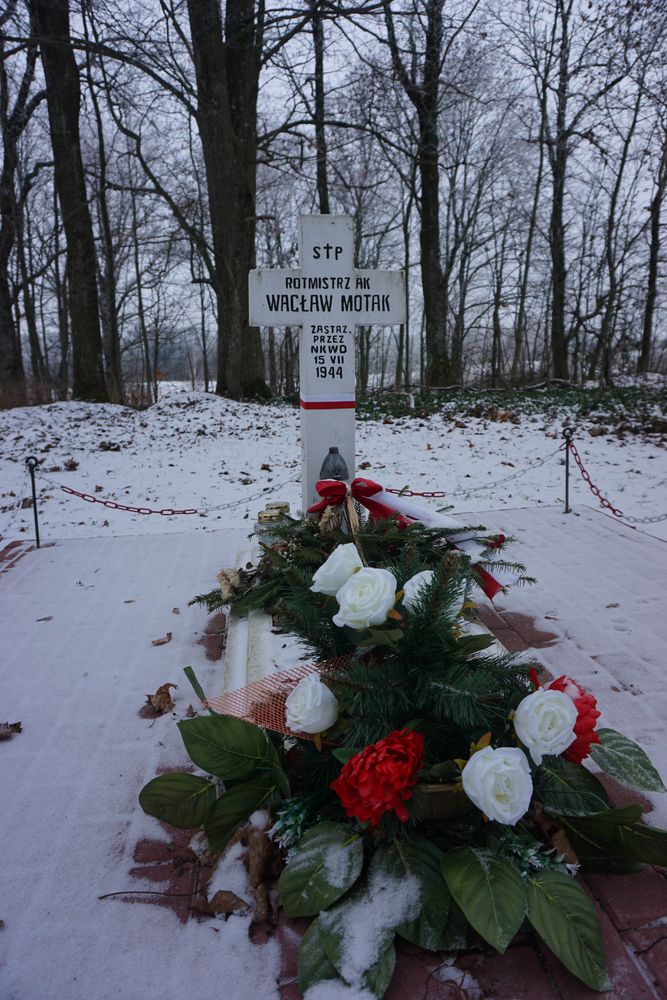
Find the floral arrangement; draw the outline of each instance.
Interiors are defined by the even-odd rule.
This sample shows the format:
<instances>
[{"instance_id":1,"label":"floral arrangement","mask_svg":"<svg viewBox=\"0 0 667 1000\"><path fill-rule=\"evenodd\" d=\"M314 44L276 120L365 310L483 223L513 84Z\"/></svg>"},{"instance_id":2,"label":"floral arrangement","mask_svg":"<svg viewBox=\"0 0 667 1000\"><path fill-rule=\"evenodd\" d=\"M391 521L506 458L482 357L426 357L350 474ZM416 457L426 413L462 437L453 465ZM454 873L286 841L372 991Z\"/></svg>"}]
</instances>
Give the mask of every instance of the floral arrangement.
<instances>
[{"instance_id":1,"label":"floral arrangement","mask_svg":"<svg viewBox=\"0 0 667 1000\"><path fill-rule=\"evenodd\" d=\"M300 946L298 977L302 991L321 981L340 980L382 998L394 973L396 937L433 951L465 949L473 932L502 953L526 921L574 974L595 991L609 988L601 933L593 904L574 876L580 870L626 873L666 861L667 833L641 824L641 806L613 808L603 785L586 765L590 761L631 789L664 791L661 779L640 747L612 729L599 728L595 698L567 675L541 683L534 668L505 653L474 621L473 588L487 585L489 575L513 572L518 583L526 580L523 568L504 560L509 540L474 528L459 532L386 517L365 522L333 515L327 506L320 519L286 520L272 532L257 566L221 574L220 588L197 599L211 608L230 604L235 614L259 607L271 613L277 626L299 636L311 652L310 664L269 677L259 688L207 701L210 715L178 723L186 749L203 774L161 774L143 789L139 800L146 812L181 828L203 827L213 851L222 851L235 830L260 806L273 812L272 835L287 854L279 885L282 904L289 916L313 918ZM459 544L463 534L477 545L474 556Z\"/></svg>"}]
</instances>

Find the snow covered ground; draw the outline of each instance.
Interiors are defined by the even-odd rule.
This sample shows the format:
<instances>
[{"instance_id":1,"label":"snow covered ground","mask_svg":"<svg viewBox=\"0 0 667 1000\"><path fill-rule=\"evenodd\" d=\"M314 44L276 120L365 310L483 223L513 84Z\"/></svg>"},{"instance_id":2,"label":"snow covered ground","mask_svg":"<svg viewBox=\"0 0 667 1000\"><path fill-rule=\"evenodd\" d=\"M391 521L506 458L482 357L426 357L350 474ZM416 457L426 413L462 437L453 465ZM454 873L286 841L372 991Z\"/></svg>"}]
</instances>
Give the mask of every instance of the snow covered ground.
<instances>
[{"instance_id":1,"label":"snow covered ground","mask_svg":"<svg viewBox=\"0 0 667 1000\"><path fill-rule=\"evenodd\" d=\"M119 406L64 403L0 412L0 533L4 537L26 537L33 531L31 510L19 510L10 526L18 493L26 494L24 460L29 454L38 458L40 525L45 539L190 531L232 526L250 530L264 497L289 500L294 510L299 504L300 449L297 410L279 405L239 404L199 392L173 390L147 411L140 412ZM520 425L471 417L455 420L438 416L358 422L356 468L385 486L449 493L440 503L457 510L513 508L563 502L562 419L546 423L540 416L522 417ZM667 451L658 437L591 436L586 423L578 425L575 443L594 481L615 506L636 518L667 514ZM85 502L60 490L59 485L127 505L157 508L196 508L206 514L166 517L132 514ZM570 502L597 504L572 462ZM641 528L667 540L667 519Z\"/></svg>"},{"instance_id":2,"label":"snow covered ground","mask_svg":"<svg viewBox=\"0 0 667 1000\"><path fill-rule=\"evenodd\" d=\"M299 503L298 412L282 406L241 405L196 392L172 393L148 411L70 403L0 412L0 518L1 543L32 538L32 510L14 508L25 492L23 461L31 453L42 462L39 479L42 540L59 544L28 553L0 578L4 656L0 674L0 721L23 721L23 732L0 744L0 852L0 997L4 1000L90 1000L224 996L225 1000L278 1000L278 944L254 945L248 939L249 916L181 925L170 910L97 897L116 891L156 888L131 874L137 845L145 837L165 840L164 830L137 807L136 792L159 770L186 762L172 714L151 722L137 715L147 693L166 681L177 682L176 719L192 701L180 670L191 663L207 690L216 690L221 666L207 661L199 640L207 621L203 609L186 607L193 594L212 588L217 570L240 559L263 497ZM570 500L582 513L562 516L563 478L560 423L524 417L520 424L435 416L358 424L358 466L385 486L451 491L454 511L489 511L488 527L511 531L538 587L510 592L498 607L540 617L539 626L559 634L558 644L539 652L550 671L571 673L598 694L605 722L643 743L665 777L663 652L667 638L666 521L644 526L641 532L581 506L597 504L574 469ZM591 436L583 424L575 440L595 483L618 506L637 517L667 513L667 451L657 438ZM159 508L197 508L201 513L176 517L132 514L85 502L60 490L58 483L115 502ZM244 897L243 869L237 864L216 879ZM667 804L657 805L648 821L667 826ZM170 643L151 645L170 631Z\"/></svg>"}]
</instances>

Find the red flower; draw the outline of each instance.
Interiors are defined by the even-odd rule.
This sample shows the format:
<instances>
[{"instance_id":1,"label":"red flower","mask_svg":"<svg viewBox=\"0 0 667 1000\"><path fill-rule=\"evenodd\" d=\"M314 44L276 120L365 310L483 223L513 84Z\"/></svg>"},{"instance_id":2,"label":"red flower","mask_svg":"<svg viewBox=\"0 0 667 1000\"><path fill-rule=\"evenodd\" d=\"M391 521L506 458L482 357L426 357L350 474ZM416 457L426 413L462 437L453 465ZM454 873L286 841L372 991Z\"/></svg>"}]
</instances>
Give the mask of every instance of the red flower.
<instances>
[{"instance_id":1,"label":"red flower","mask_svg":"<svg viewBox=\"0 0 667 1000\"><path fill-rule=\"evenodd\" d=\"M370 821L371 826L376 826L384 814L393 810L401 821L405 822L409 817L404 802L411 797L422 762L424 750L424 737L420 734L408 728L394 732L366 748L351 758L343 767L339 776L331 785L343 804L347 815L363 821Z\"/></svg>"},{"instance_id":2,"label":"red flower","mask_svg":"<svg viewBox=\"0 0 667 1000\"><path fill-rule=\"evenodd\" d=\"M579 764L589 755L591 745L600 742L599 735L595 731L596 721L600 714L596 707L596 700L592 694L588 693L578 684L565 674L550 683L546 688L563 692L572 699L579 715L574 726L575 740L564 752L563 756L572 762Z\"/></svg>"}]
</instances>

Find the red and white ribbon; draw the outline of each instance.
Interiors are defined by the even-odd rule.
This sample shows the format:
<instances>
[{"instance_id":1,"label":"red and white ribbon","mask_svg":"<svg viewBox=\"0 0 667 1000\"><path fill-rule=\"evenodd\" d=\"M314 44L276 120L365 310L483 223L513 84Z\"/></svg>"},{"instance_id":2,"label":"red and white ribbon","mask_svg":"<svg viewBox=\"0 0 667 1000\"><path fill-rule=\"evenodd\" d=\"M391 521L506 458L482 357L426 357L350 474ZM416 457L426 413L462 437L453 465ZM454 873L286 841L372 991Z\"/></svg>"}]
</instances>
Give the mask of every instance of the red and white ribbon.
<instances>
[{"instance_id":1,"label":"red and white ribbon","mask_svg":"<svg viewBox=\"0 0 667 1000\"><path fill-rule=\"evenodd\" d=\"M475 576L480 587L491 601L506 585L516 581L516 575L500 570L494 576L486 569L478 565L483 556L486 545L478 540L476 533L465 530L466 525L459 519L430 510L405 497L387 491L379 484L369 479L357 477L349 485L341 480L321 480L316 483L316 491L322 499L308 508L308 513L320 513L329 506L340 506L348 496L362 504L374 518L383 519L396 515L404 525L418 521L431 528L443 528L453 533L447 538L452 546L468 555L475 568Z\"/></svg>"}]
</instances>

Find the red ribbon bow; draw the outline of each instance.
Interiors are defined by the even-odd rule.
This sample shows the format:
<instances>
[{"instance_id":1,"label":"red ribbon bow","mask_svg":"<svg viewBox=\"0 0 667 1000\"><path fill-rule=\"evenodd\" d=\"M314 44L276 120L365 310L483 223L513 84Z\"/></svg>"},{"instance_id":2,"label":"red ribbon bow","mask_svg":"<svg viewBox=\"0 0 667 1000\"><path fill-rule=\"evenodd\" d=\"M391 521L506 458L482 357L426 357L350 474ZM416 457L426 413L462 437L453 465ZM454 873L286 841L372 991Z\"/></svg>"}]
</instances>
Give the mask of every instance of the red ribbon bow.
<instances>
[{"instance_id":1,"label":"red ribbon bow","mask_svg":"<svg viewBox=\"0 0 667 1000\"><path fill-rule=\"evenodd\" d=\"M355 478L348 487L345 482L338 480L321 480L316 483L316 491L323 499L308 507L308 513L318 513L322 511L328 506L337 506L343 503L348 495L359 502L368 509L371 515L377 518L386 518L395 515L396 511L383 502L372 499L376 494L385 492L383 487L372 480L361 478Z\"/></svg>"},{"instance_id":2,"label":"red ribbon bow","mask_svg":"<svg viewBox=\"0 0 667 1000\"><path fill-rule=\"evenodd\" d=\"M329 506L340 506L349 495L367 508L372 516L380 519L396 516L400 526L404 527L415 522L386 504L387 495L382 486L371 480L363 478L355 478L349 486L343 481L330 479L317 481L316 491L322 499L309 507L307 513L319 513ZM487 571L480 566L475 566L475 575L480 586L491 601L503 589L502 585ZM378 494L382 494L382 500L372 499Z\"/></svg>"}]
</instances>

